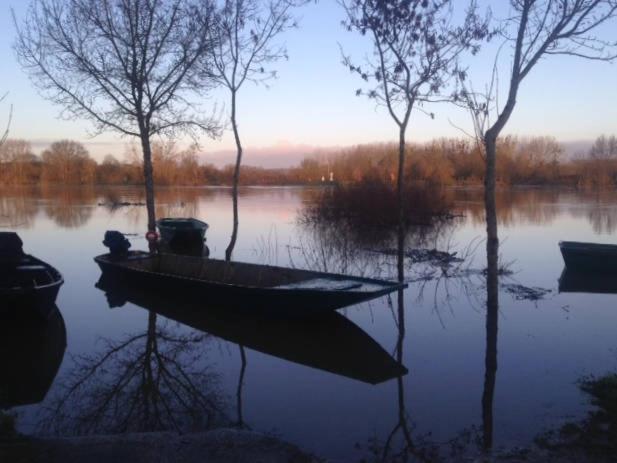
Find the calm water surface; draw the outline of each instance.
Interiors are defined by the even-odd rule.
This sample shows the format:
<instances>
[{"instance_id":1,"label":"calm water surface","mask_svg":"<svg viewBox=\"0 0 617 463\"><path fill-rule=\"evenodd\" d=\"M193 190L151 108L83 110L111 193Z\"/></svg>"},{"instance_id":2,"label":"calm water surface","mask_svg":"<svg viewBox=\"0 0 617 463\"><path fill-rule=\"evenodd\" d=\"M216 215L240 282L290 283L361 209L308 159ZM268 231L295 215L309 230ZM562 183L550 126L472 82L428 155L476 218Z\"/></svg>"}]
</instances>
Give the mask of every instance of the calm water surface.
<instances>
[{"instance_id":1,"label":"calm water surface","mask_svg":"<svg viewBox=\"0 0 617 463\"><path fill-rule=\"evenodd\" d=\"M402 327L396 294L340 311L352 323L308 327L306 335L298 335L298 326L256 324L254 328L271 348L269 355L251 347L251 327L233 321L222 327L205 323L202 332L129 303L112 309L104 291L95 287L101 273L91 258L106 251L101 242L105 229L132 233L133 249L145 249L145 207L110 208L100 204L119 200L140 201L140 189L110 189L3 190L0 195L0 228L19 231L27 251L55 265L66 278L57 302L66 326L67 346L60 370L43 403L14 408L21 431L32 433L75 433L112 431L123 427L115 421L129 404L145 394L130 382L147 374L130 368L141 363L155 335L160 368L167 370L157 386L167 390L167 400L158 405L171 418L158 420L178 428L197 427L198 418L182 419L182 410L212 410L202 426L242 422L248 428L277 435L319 455L344 461L359 460L387 443L393 454L413 440L414 446L444 445L454 439L486 433L485 373L486 331L485 281L480 271L485 266L483 209L480 190L450 190L460 217L424 236L424 245L470 254L464 265L447 278L428 266L416 265L408 269L409 287L404 293ZM515 273L501 280L497 346L498 360L492 406L494 448L529 445L538 434L583 417L589 409L588 401L576 383L587 375L603 375L617 368L617 295L559 293L558 280L564 266L556 243L563 239L612 243L617 225L617 195L553 191L522 190L499 193L501 260ZM357 238L357 230L304 224L299 218L315 191L296 188L245 188L240 196L240 231L234 259L392 277L396 268L389 258L368 250L386 246ZM231 197L228 189L179 189L158 191L158 216L194 216L210 223L207 237L212 256L222 259L231 229ZM409 370L404 377L371 384L365 372L381 372L384 366L364 351L376 348L374 341ZM551 290L538 301L519 299L511 290L515 284ZM352 365L355 349L365 363L360 370ZM174 314L173 302L163 302L163 313ZM197 397L185 391L195 386ZM188 379L174 383L174 376Z\"/></svg>"}]
</instances>

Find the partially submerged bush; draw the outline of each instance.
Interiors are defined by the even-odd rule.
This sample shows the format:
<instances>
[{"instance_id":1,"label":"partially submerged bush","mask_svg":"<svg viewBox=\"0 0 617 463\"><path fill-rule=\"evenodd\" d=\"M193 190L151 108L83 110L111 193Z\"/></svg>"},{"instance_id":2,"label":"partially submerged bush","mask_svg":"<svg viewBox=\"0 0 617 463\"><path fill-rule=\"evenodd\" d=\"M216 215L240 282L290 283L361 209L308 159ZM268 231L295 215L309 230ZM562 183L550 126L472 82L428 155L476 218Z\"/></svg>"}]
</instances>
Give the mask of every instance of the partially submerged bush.
<instances>
[{"instance_id":1,"label":"partially submerged bush","mask_svg":"<svg viewBox=\"0 0 617 463\"><path fill-rule=\"evenodd\" d=\"M364 178L359 182L343 185L336 185L320 191L317 196L309 199L300 215L301 224L321 237L329 236L328 242L340 242L344 236L345 246L353 243L354 246L373 249L395 245L398 229L398 198L396 187L389 181L374 176ZM420 184L406 186L404 200L404 229L408 245L425 246L430 242L434 248L437 237L442 235L450 228L452 215L449 211L452 201L445 195L446 191Z\"/></svg>"},{"instance_id":2,"label":"partially submerged bush","mask_svg":"<svg viewBox=\"0 0 617 463\"><path fill-rule=\"evenodd\" d=\"M312 219L346 219L359 226L380 227L392 228L398 224L398 196L396 186L391 183L376 176L368 176L357 182L345 185L337 185L325 190L312 206L307 211L307 218ZM446 198L444 190L419 183L405 185L404 193L404 221L406 226L415 225L431 226L437 219L450 217L451 201Z\"/></svg>"}]
</instances>

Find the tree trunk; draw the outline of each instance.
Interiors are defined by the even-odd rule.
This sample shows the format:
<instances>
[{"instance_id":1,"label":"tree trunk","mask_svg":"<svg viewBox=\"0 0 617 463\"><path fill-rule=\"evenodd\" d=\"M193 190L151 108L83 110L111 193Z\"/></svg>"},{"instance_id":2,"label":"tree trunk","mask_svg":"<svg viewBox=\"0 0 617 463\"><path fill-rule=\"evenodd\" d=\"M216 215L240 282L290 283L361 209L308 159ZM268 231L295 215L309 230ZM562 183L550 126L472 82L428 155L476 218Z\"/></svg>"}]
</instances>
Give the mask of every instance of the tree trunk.
<instances>
[{"instance_id":1,"label":"tree trunk","mask_svg":"<svg viewBox=\"0 0 617 463\"><path fill-rule=\"evenodd\" d=\"M146 198L146 203L148 218L148 231L156 231L156 225L155 202L152 157L152 155L149 134L142 132L141 139L143 158L143 164Z\"/></svg>"},{"instance_id":2,"label":"tree trunk","mask_svg":"<svg viewBox=\"0 0 617 463\"><path fill-rule=\"evenodd\" d=\"M399 134L399 157L398 168L397 189L398 211L397 249L398 251L398 278L401 283L404 279L404 263L405 241L405 227L404 204L404 180L405 158L405 147L406 147L405 132L406 126L401 126Z\"/></svg>"},{"instance_id":3,"label":"tree trunk","mask_svg":"<svg viewBox=\"0 0 617 463\"><path fill-rule=\"evenodd\" d=\"M240 138L236 117L236 92L232 90L231 120L237 151L232 190L233 214L233 227L230 241L225 252L225 257L227 261L230 261L236 243L239 225L238 202L238 188L243 150Z\"/></svg>"},{"instance_id":4,"label":"tree trunk","mask_svg":"<svg viewBox=\"0 0 617 463\"><path fill-rule=\"evenodd\" d=\"M496 191L496 140L498 139L489 132L485 138L486 159L485 186L484 192L487 233L487 262L489 266L493 263L497 269L498 254L499 246L497 224Z\"/></svg>"},{"instance_id":5,"label":"tree trunk","mask_svg":"<svg viewBox=\"0 0 617 463\"><path fill-rule=\"evenodd\" d=\"M497 343L498 321L498 294L499 274L498 261L499 245L497 223L496 194L496 137L489 132L485 138L486 158L485 191L485 206L487 229L487 304L486 327L485 380L482 401L484 446L485 450L491 450L493 441L493 403L497 365Z\"/></svg>"}]
</instances>

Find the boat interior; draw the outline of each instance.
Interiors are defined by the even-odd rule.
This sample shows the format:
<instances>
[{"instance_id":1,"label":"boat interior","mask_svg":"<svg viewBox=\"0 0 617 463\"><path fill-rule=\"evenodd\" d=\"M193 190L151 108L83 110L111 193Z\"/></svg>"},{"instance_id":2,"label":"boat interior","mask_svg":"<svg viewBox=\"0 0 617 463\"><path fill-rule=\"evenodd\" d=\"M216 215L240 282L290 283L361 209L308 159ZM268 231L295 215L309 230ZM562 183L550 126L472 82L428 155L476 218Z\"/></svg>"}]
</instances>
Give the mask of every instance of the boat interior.
<instances>
[{"instance_id":1,"label":"boat interior","mask_svg":"<svg viewBox=\"0 0 617 463\"><path fill-rule=\"evenodd\" d=\"M359 290L364 291L378 289L382 289L384 285L371 284L354 278L329 276L326 278L315 272L290 268L275 267L263 265L210 259L172 254L160 254L152 256L136 256L127 260L125 265L135 269L190 278L227 284L266 288L297 289Z\"/></svg>"},{"instance_id":2,"label":"boat interior","mask_svg":"<svg viewBox=\"0 0 617 463\"><path fill-rule=\"evenodd\" d=\"M50 268L44 265L36 259L26 255L20 259L7 262L0 262L0 289L25 288L35 288L45 286L54 283L58 278Z\"/></svg>"},{"instance_id":3,"label":"boat interior","mask_svg":"<svg viewBox=\"0 0 617 463\"><path fill-rule=\"evenodd\" d=\"M314 279L316 275L312 272L293 269L287 269L254 264L231 262L213 259L204 259L196 257L173 254L161 254L145 258L131 259L127 260L127 266L137 269L158 273L169 274L206 281L214 281L227 284L260 287L273 287L291 284Z\"/></svg>"}]
</instances>

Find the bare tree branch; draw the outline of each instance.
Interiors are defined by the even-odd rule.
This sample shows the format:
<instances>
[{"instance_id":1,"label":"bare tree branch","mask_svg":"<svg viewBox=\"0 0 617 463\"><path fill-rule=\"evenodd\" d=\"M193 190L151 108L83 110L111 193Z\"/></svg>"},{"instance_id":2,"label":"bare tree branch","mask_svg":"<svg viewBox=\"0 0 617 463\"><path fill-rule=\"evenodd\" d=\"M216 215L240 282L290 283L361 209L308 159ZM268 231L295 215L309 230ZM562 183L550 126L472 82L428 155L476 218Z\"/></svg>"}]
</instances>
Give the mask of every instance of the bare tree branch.
<instances>
[{"instance_id":1,"label":"bare tree branch","mask_svg":"<svg viewBox=\"0 0 617 463\"><path fill-rule=\"evenodd\" d=\"M575 56L594 60L609 61L617 58L617 42L601 38L601 27L612 25L617 17L617 0L510 0L513 16L506 20L500 33L505 39L503 47L510 46L513 57L509 77L509 85L505 105L501 108L498 101L497 62L496 58L491 81L484 93L475 93L465 81L466 73L458 75L462 90L458 96L470 112L478 141L484 148L486 154L485 195L487 226L487 245L489 268L497 265L498 242L495 197L497 140L513 113L521 84L535 66L544 58L551 55Z\"/></svg>"},{"instance_id":2,"label":"bare tree branch","mask_svg":"<svg viewBox=\"0 0 617 463\"><path fill-rule=\"evenodd\" d=\"M237 119L237 98L239 90L247 80L257 84L264 83L276 77L275 71L266 68L275 62L288 57L284 44L276 44L275 40L283 33L296 25L292 12L294 8L304 5L310 0L223 0L217 19L219 41L214 51L213 67L208 61L202 68L202 78L207 80L211 78L230 91L231 109L230 119L237 151L234 171L232 196L233 200L233 229L229 244L225 252L227 260L230 260L236 241L239 221L238 216L238 187L243 150Z\"/></svg>"},{"instance_id":3,"label":"bare tree branch","mask_svg":"<svg viewBox=\"0 0 617 463\"><path fill-rule=\"evenodd\" d=\"M373 57L362 65L355 64L349 56L343 56L343 63L348 69L370 85L367 90L357 89L356 95L365 95L379 104L384 104L399 130L399 155L397 183L399 214L399 227L403 227L405 222L403 198L406 144L406 133L412 111L417 110L433 115L420 106L439 98L452 79L461 73L457 60L464 53L477 53L481 42L491 36L488 29L488 18L482 18L478 15L475 0L471 0L460 25L452 25L454 1L450 0L339 0L346 13L347 18L343 24L348 30L372 37ZM398 250L404 249L404 242L399 242ZM402 266L399 270L399 279L403 274ZM404 233L399 233L400 240L404 240Z\"/></svg>"}]
</instances>

